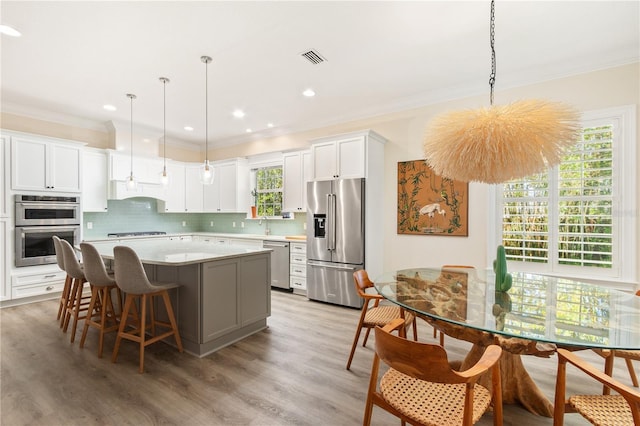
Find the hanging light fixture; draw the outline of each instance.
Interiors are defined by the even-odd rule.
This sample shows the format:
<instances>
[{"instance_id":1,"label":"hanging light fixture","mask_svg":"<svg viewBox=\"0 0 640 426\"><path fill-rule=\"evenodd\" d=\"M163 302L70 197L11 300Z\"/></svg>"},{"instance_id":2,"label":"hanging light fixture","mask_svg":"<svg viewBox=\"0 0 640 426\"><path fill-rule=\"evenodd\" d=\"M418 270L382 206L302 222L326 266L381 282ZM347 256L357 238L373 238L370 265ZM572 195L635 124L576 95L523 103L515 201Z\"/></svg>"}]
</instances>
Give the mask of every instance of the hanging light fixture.
<instances>
[{"instance_id":1,"label":"hanging light fixture","mask_svg":"<svg viewBox=\"0 0 640 426\"><path fill-rule=\"evenodd\" d=\"M169 176L167 172L166 163L166 84L170 82L169 78L163 77L158 78L163 84L163 169L160 175L161 184L166 187L169 183Z\"/></svg>"},{"instance_id":2,"label":"hanging light fixture","mask_svg":"<svg viewBox=\"0 0 640 426\"><path fill-rule=\"evenodd\" d=\"M130 173L126 180L126 184L127 190L131 191L137 189L137 182L134 177L133 172L133 100L137 98L135 94L125 94L130 100L130 161Z\"/></svg>"},{"instance_id":3,"label":"hanging light fixture","mask_svg":"<svg viewBox=\"0 0 640 426\"><path fill-rule=\"evenodd\" d=\"M212 60L212 58L208 56L201 56L201 60L205 65L205 161L201 170L200 176L202 184L208 185L213 183L214 176L214 172L213 167L209 164L208 155L208 65Z\"/></svg>"},{"instance_id":4,"label":"hanging light fixture","mask_svg":"<svg viewBox=\"0 0 640 426\"><path fill-rule=\"evenodd\" d=\"M495 47L495 0L491 0L490 18L491 72L489 80L490 86L490 108L449 112L435 118L428 125L423 146L427 164L439 175L454 180L483 182L493 184L531 175L560 163L564 150L576 142L580 128L578 111L563 103L540 100L524 100L501 106L494 106L493 101L496 70Z\"/></svg>"}]
</instances>

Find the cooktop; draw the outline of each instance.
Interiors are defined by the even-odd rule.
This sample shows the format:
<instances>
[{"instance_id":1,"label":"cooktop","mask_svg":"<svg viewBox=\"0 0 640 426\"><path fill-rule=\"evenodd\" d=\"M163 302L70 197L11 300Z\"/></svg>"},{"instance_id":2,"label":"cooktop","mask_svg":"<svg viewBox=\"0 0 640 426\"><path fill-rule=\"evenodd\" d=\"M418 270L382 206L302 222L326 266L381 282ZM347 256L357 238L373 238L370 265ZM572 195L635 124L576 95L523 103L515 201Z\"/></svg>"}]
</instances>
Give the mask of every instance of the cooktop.
<instances>
[{"instance_id":1,"label":"cooktop","mask_svg":"<svg viewBox=\"0 0 640 426\"><path fill-rule=\"evenodd\" d=\"M124 232L108 233L107 236L110 237L118 237L137 236L141 236L162 235L166 235L166 232L162 231L142 231L138 232Z\"/></svg>"}]
</instances>

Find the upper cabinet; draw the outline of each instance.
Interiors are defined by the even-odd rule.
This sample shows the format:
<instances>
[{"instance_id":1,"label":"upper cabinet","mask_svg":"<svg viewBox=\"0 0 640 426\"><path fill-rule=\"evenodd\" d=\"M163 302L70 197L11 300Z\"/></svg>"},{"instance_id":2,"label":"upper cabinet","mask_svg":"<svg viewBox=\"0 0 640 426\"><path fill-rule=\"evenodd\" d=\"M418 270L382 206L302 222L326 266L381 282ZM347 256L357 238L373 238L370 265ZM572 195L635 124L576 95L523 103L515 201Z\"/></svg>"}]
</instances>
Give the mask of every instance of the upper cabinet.
<instances>
[{"instance_id":1,"label":"upper cabinet","mask_svg":"<svg viewBox=\"0 0 640 426\"><path fill-rule=\"evenodd\" d=\"M238 158L230 161L213 162L214 170L214 180L213 184L204 186L204 212L224 212L228 213L241 212L246 212L249 208L249 171L247 159Z\"/></svg>"},{"instance_id":2,"label":"upper cabinet","mask_svg":"<svg viewBox=\"0 0 640 426\"><path fill-rule=\"evenodd\" d=\"M283 211L292 212L302 212L306 211L306 182L312 179L311 168L311 151L286 152L283 156Z\"/></svg>"},{"instance_id":3,"label":"upper cabinet","mask_svg":"<svg viewBox=\"0 0 640 426\"><path fill-rule=\"evenodd\" d=\"M312 140L311 152L312 180L324 180L354 178L368 178L371 170L376 174L374 167L382 166L386 139L372 131L367 130Z\"/></svg>"},{"instance_id":4,"label":"upper cabinet","mask_svg":"<svg viewBox=\"0 0 640 426\"><path fill-rule=\"evenodd\" d=\"M83 155L83 168L82 191L82 210L85 212L103 212L107 211L107 202L108 188L107 171L108 159L107 154L104 150L85 148Z\"/></svg>"},{"instance_id":5,"label":"upper cabinet","mask_svg":"<svg viewBox=\"0 0 640 426\"><path fill-rule=\"evenodd\" d=\"M9 141L9 137L0 134L0 218L9 216L8 208L9 210L9 200L7 199L8 191L7 183L10 178L10 174L9 173L10 167L8 163Z\"/></svg>"},{"instance_id":6,"label":"upper cabinet","mask_svg":"<svg viewBox=\"0 0 640 426\"><path fill-rule=\"evenodd\" d=\"M82 145L74 143L64 143L52 142L33 137L20 137L16 136L11 138L12 184L12 189L18 191L22 190L31 191L81 192L82 163Z\"/></svg>"},{"instance_id":7,"label":"upper cabinet","mask_svg":"<svg viewBox=\"0 0 640 426\"><path fill-rule=\"evenodd\" d=\"M124 199L132 197L149 197L164 200L166 195L164 188L161 184L160 175L163 169L163 160L159 158L137 157L110 151L109 156L108 174L109 178L109 199ZM132 171L136 183L136 188L127 188L126 181Z\"/></svg>"},{"instance_id":8,"label":"upper cabinet","mask_svg":"<svg viewBox=\"0 0 640 426\"><path fill-rule=\"evenodd\" d=\"M158 212L177 213L181 213L186 211L185 202L186 198L185 193L185 166L183 163L168 161L167 164L167 172L169 179L168 185L164 188L165 194L164 202L158 202Z\"/></svg>"},{"instance_id":9,"label":"upper cabinet","mask_svg":"<svg viewBox=\"0 0 640 426\"><path fill-rule=\"evenodd\" d=\"M185 212L204 212L204 201L203 197L204 193L204 186L201 181L200 175L201 165L199 164L192 163L185 166L185 177L184 186L182 190L185 196Z\"/></svg>"}]
</instances>

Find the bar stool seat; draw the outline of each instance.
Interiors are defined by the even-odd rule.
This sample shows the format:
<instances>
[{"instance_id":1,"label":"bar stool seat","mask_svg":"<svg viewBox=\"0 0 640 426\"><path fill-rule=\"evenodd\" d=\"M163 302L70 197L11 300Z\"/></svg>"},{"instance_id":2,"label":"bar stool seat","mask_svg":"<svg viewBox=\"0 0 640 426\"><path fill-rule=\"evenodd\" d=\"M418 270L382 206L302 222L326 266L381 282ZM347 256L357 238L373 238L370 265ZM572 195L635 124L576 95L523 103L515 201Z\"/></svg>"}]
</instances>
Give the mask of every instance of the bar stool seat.
<instances>
[{"instance_id":1,"label":"bar stool seat","mask_svg":"<svg viewBox=\"0 0 640 426\"><path fill-rule=\"evenodd\" d=\"M88 243L81 243L80 246L82 254L85 277L92 287L92 293L90 302L84 324L82 335L79 347L83 348L89 327L96 327L99 331L98 358L102 357L105 333L118 330L120 320L119 315L114 308L112 298L112 291L116 289L119 312L122 312L122 306L121 291L117 286L113 275L108 274L101 257L95 247Z\"/></svg>"},{"instance_id":2,"label":"bar stool seat","mask_svg":"<svg viewBox=\"0 0 640 426\"><path fill-rule=\"evenodd\" d=\"M121 341L122 338L139 343L139 372L144 373L144 351L146 346L173 335L179 352L183 352L183 347L168 292L169 289L179 287L173 283L151 283L148 279L142 264L134 249L124 246L116 246L114 250L115 270L115 277L117 285L126 295L124 307L111 361L116 362ZM162 297L169 322L159 320L155 318L153 297ZM139 299L140 319L131 331L127 329L130 310L135 308L135 299ZM167 328L166 332L156 335L156 326ZM148 326L146 315L148 304L150 308L150 320ZM147 337L146 332L149 327L151 336Z\"/></svg>"}]
</instances>

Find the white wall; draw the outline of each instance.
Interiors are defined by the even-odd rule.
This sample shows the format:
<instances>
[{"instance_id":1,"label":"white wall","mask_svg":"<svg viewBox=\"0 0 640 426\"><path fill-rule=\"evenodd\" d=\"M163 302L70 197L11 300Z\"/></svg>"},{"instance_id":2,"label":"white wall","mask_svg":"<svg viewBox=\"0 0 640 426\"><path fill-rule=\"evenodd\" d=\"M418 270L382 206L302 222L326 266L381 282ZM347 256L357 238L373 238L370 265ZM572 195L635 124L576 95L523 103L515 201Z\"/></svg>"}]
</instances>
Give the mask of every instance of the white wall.
<instances>
[{"instance_id":1,"label":"white wall","mask_svg":"<svg viewBox=\"0 0 640 426\"><path fill-rule=\"evenodd\" d=\"M315 130L263 140L259 140L231 147L210 150L210 158L219 159L253 155L265 152L308 148L310 139L351 131L372 129L389 140L385 147L385 188L379 204L384 214L384 269L426 265L439 265L447 263L466 264L484 267L488 257L486 243L489 206L487 198L488 185L472 183L469 188L469 237L396 235L397 188L397 162L423 158L422 141L425 128L430 119L438 114L449 110L480 107L489 105L488 87L486 95L454 100L377 117L359 120ZM528 86L496 91L494 104L501 104L527 98L541 98L570 103L580 110L585 111L640 103L640 63L634 64L567 77ZM640 117L638 117L636 134L640 136ZM640 182L636 182L636 188L640 192ZM634 214L638 217L637 208Z\"/></svg>"}]
</instances>

